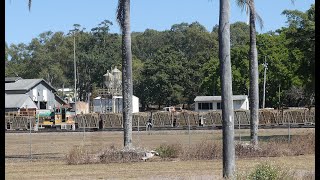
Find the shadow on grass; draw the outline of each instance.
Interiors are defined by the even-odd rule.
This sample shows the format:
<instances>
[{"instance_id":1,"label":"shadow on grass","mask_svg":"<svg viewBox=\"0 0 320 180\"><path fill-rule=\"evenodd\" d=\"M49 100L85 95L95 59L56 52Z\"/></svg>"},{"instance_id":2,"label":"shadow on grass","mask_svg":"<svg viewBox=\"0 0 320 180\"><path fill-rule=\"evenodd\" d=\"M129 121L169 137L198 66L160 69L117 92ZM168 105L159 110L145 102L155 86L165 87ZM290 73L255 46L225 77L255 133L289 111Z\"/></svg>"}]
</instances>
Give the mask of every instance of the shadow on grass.
<instances>
[{"instance_id":1,"label":"shadow on grass","mask_svg":"<svg viewBox=\"0 0 320 180\"><path fill-rule=\"evenodd\" d=\"M278 141L288 141L289 138L288 135L272 135L270 136L258 136L258 140L261 141L265 141L265 142L277 140ZM250 141L250 136L241 136L241 140L244 141ZM290 135L290 139L294 138L292 137L297 137L301 135ZM240 137L239 136L235 136L235 140L240 140Z\"/></svg>"},{"instance_id":2,"label":"shadow on grass","mask_svg":"<svg viewBox=\"0 0 320 180\"><path fill-rule=\"evenodd\" d=\"M59 159L63 158L63 155L65 154L57 153L33 153L32 155L32 159ZM5 158L12 159L30 159L30 155L6 155Z\"/></svg>"}]
</instances>

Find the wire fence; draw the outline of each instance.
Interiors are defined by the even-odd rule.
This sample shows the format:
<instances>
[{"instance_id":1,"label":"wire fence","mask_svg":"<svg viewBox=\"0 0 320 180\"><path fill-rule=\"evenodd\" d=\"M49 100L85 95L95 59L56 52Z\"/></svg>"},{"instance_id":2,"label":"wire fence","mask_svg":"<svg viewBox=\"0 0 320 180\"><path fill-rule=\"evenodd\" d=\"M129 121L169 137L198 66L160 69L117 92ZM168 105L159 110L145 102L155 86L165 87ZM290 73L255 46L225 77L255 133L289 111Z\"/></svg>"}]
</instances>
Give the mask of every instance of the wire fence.
<instances>
[{"instance_id":1,"label":"wire fence","mask_svg":"<svg viewBox=\"0 0 320 180\"><path fill-rule=\"evenodd\" d=\"M114 146L123 147L123 120L121 114L105 113L107 114L91 114L77 115L75 119L77 126L73 130L55 129L48 130L36 128L38 123L37 118L29 116L5 116L5 123L6 131L5 138L5 158L13 160L32 160L51 159L64 160L66 156L74 146L85 146L92 152L99 152L104 148ZM201 113L189 111L176 113L166 112L158 112L148 113L142 112L133 114L132 124L133 128L133 146L150 149L154 149L158 147L162 144L180 144L188 146L205 141L222 140L222 133L220 128L215 128L221 125L221 111L212 111ZM283 110L285 111L259 110L260 126L275 126L275 129L267 129L259 131L259 139L263 140L264 138L272 136L280 136L287 137L290 141L290 136L305 133L303 128L295 129L296 125L302 125L315 124L314 109L306 109L290 110ZM249 111L235 111L234 117L235 129L235 141L250 142L250 131L248 127L250 120L250 115ZM286 124L286 128L282 128L278 129L277 126L282 126Z\"/></svg>"}]
</instances>

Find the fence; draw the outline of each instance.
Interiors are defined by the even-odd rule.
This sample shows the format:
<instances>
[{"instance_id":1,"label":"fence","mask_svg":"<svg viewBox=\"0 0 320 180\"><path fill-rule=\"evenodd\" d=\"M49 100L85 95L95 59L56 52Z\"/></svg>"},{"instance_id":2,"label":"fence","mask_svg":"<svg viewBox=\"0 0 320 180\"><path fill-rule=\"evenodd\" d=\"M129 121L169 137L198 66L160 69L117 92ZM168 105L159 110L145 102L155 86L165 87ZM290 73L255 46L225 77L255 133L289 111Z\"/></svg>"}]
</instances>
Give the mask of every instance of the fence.
<instances>
[{"instance_id":1,"label":"fence","mask_svg":"<svg viewBox=\"0 0 320 180\"><path fill-rule=\"evenodd\" d=\"M30 122L32 128L37 120L33 117L5 116L5 124L7 128L5 135L5 151L6 169L9 162L8 168L23 167L26 172L28 171L27 175L34 178L47 179L41 176L46 173L54 175L68 173L70 169L83 168L78 171L86 172L88 166L67 166L66 156L71 152L78 153L99 154L104 150L111 147L122 148L123 144L124 135L123 131L112 131L117 128L122 129L122 114L117 114L108 113L104 114L85 114L76 116L75 120L81 130L72 131L62 130L51 132L46 132L41 129L37 132L29 128ZM201 113L190 111L175 113L149 113L143 112L137 113L133 113L132 122L133 127L132 136L133 147L142 149L155 150L162 144L175 144L186 148L205 144L208 142L222 143L222 130L203 130L194 127L199 127L199 122L205 126L217 126L221 124L221 111L213 111ZM271 110L259 110L260 122L266 124L293 122L298 123L302 122L307 123L314 122L314 110L297 110L299 111L286 110L278 112ZM259 132L259 142L274 138L285 138L314 132L314 128L310 129L304 129L298 128L289 130L276 128L278 129L266 129ZM249 111L235 111L234 121L236 126L239 124L248 126L250 117ZM235 128L235 141L250 142L250 129ZM150 120L156 125L153 127L166 127L161 130L144 128ZM85 147L87 151L73 151L75 146ZM80 175L71 174L64 178L69 178L73 176L76 179L81 179ZM88 129L97 129L99 128L106 128L102 131L91 131ZM9 131L17 129L29 129L26 131ZM290 118L296 118L291 121ZM189 128L185 126L194 126Z\"/></svg>"}]
</instances>

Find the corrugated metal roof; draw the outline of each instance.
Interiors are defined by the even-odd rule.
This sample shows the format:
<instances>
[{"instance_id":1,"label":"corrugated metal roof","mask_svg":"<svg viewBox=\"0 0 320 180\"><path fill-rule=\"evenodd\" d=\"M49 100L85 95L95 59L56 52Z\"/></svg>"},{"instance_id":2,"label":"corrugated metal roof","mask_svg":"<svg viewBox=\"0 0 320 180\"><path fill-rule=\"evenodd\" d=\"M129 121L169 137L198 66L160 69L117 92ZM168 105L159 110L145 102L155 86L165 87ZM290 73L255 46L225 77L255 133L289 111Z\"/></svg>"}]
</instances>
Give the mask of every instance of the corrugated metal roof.
<instances>
[{"instance_id":1,"label":"corrugated metal roof","mask_svg":"<svg viewBox=\"0 0 320 180\"><path fill-rule=\"evenodd\" d=\"M221 96L197 96L194 100L195 102L204 101L221 101ZM247 99L247 95L233 95L233 100L243 100Z\"/></svg>"},{"instance_id":2,"label":"corrugated metal roof","mask_svg":"<svg viewBox=\"0 0 320 180\"><path fill-rule=\"evenodd\" d=\"M19 80L13 83L7 83L5 84L5 88L6 92L8 90L28 90L30 89L42 81L42 79L23 79Z\"/></svg>"},{"instance_id":3,"label":"corrugated metal roof","mask_svg":"<svg viewBox=\"0 0 320 180\"><path fill-rule=\"evenodd\" d=\"M33 102L29 96L25 94L5 94L5 108L18 108L22 107L25 102L28 101ZM35 107L29 107L32 108L36 108L36 105L34 104Z\"/></svg>"},{"instance_id":4,"label":"corrugated metal roof","mask_svg":"<svg viewBox=\"0 0 320 180\"><path fill-rule=\"evenodd\" d=\"M46 85L50 87L55 93L57 91L49 84L44 80L42 79L21 79L13 83L6 83L5 86L5 91L18 90L23 90L27 91L29 90L38 84L43 81Z\"/></svg>"},{"instance_id":5,"label":"corrugated metal roof","mask_svg":"<svg viewBox=\"0 0 320 180\"><path fill-rule=\"evenodd\" d=\"M6 83L18 81L16 80L23 79L20 77L5 77L5 81Z\"/></svg>"}]
</instances>

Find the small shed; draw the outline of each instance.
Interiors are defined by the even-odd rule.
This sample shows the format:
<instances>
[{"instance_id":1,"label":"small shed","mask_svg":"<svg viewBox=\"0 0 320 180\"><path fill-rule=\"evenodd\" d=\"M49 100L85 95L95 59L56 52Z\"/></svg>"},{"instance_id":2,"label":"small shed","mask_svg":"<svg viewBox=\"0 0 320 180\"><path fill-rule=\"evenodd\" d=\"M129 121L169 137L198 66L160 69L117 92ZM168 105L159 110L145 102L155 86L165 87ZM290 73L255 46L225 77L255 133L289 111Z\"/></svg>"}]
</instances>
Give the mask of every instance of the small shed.
<instances>
[{"instance_id":1,"label":"small shed","mask_svg":"<svg viewBox=\"0 0 320 180\"><path fill-rule=\"evenodd\" d=\"M221 110L222 108L221 100L221 96L198 96L194 99L195 103L195 111L201 112L211 110ZM245 110L249 110L249 106L248 97L247 95L233 95L233 106L234 110L240 110L238 109Z\"/></svg>"}]
</instances>

